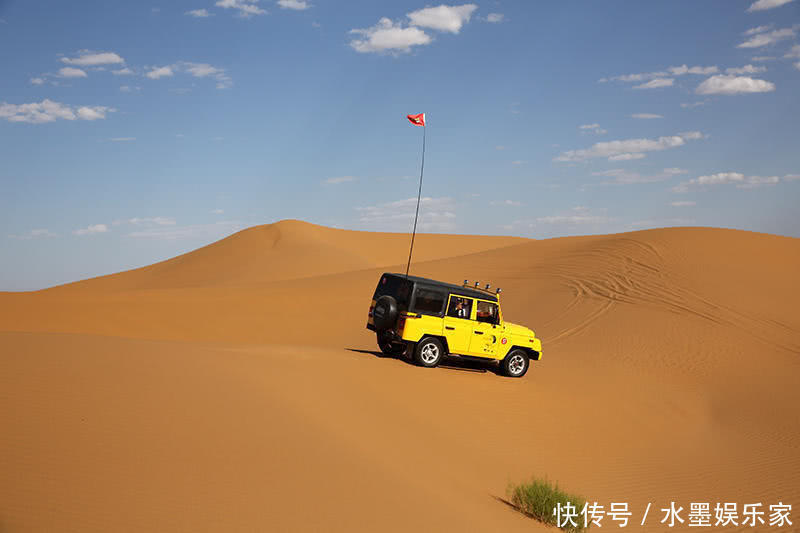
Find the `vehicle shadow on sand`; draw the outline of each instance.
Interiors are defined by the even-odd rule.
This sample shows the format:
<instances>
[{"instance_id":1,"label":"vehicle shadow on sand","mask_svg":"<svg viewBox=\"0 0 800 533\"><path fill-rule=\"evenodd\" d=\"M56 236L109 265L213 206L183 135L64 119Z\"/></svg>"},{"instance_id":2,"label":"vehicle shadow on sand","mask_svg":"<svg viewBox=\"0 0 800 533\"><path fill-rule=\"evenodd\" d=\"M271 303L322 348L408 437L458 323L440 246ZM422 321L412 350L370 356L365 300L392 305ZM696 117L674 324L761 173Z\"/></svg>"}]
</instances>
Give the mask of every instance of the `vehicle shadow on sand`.
<instances>
[{"instance_id":1,"label":"vehicle shadow on sand","mask_svg":"<svg viewBox=\"0 0 800 533\"><path fill-rule=\"evenodd\" d=\"M447 357L436 367L445 370L451 370L480 373L493 373L498 374L499 370L498 366L491 363L470 360L453 357ZM403 354L395 356L385 354L378 350L368 350L352 348L346 348L346 350L356 353L371 355L383 359L394 359L412 366L416 366L410 356Z\"/></svg>"}]
</instances>

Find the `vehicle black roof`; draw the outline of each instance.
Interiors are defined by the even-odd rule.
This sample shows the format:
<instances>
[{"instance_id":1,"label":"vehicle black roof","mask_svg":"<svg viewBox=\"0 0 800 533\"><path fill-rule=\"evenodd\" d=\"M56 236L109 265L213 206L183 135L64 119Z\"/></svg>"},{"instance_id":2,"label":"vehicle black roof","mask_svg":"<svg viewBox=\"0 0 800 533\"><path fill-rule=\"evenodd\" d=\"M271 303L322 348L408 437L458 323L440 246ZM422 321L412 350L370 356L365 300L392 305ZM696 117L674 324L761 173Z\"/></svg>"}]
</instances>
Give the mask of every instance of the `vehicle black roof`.
<instances>
[{"instance_id":1,"label":"vehicle black roof","mask_svg":"<svg viewBox=\"0 0 800 533\"><path fill-rule=\"evenodd\" d=\"M449 293L454 293L465 296L496 302L498 301L497 295L479 290L458 285L421 277L396 273L385 273L384 275L394 276L401 278L408 278L408 280L413 282L442 288L446 289Z\"/></svg>"}]
</instances>

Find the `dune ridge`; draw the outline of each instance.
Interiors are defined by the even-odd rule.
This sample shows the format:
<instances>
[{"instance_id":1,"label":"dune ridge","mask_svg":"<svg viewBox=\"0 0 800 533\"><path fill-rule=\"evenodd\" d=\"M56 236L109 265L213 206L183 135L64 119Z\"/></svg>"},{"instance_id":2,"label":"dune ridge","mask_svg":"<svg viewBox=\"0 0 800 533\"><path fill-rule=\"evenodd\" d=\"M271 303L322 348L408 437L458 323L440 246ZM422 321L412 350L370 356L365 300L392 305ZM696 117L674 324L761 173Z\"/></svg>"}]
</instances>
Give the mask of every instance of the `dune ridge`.
<instances>
[{"instance_id":1,"label":"dune ridge","mask_svg":"<svg viewBox=\"0 0 800 533\"><path fill-rule=\"evenodd\" d=\"M411 273L448 281L480 280L502 288L505 319L532 327L543 340L544 356L521 381L504 379L479 366L422 370L400 360L376 357L374 336L364 328L369 299L380 272L404 270L409 235L336 230L293 220L251 228L188 254L143 268L29 293L0 293L0 419L10 437L0 442L0 527L9 530L105 531L286 529L293 530L545 530L500 502L508 482L544 474L593 501L628 501L634 512L692 501L800 504L800 314L794 310L800 298L800 239L714 228L669 228L608 235L535 240L506 237L419 235ZM643 531L662 531L656 511ZM755 530L788 531L792 528L763 527Z\"/></svg>"}]
</instances>

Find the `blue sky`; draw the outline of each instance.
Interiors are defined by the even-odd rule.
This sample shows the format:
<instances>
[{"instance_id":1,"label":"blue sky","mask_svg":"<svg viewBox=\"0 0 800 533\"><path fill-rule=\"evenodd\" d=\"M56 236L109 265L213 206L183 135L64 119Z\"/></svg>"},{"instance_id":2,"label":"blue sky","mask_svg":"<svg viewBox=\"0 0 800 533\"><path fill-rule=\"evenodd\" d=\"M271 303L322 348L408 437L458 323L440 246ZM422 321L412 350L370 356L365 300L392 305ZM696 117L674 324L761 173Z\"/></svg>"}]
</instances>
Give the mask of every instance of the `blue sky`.
<instances>
[{"instance_id":1,"label":"blue sky","mask_svg":"<svg viewBox=\"0 0 800 533\"><path fill-rule=\"evenodd\" d=\"M0 291L33 289L149 264L206 244L245 227L290 218L349 229L409 231L413 218L423 130L407 123L405 114L426 112L428 121L421 229L435 232L517 235L538 238L685 225L731 227L800 237L800 135L800 0L722 0L658 2L535 1L437 4L406 2L303 0L204 0L152 2L0 0L0 244Z\"/></svg>"}]
</instances>

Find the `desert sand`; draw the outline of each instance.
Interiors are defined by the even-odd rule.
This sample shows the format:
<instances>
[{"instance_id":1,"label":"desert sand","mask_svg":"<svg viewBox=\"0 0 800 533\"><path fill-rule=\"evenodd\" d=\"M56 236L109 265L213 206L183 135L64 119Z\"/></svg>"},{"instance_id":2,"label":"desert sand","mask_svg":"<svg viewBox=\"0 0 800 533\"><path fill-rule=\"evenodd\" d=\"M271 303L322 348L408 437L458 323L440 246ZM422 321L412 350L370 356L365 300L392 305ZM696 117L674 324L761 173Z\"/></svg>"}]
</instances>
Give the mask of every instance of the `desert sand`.
<instances>
[{"instance_id":1,"label":"desert sand","mask_svg":"<svg viewBox=\"0 0 800 533\"><path fill-rule=\"evenodd\" d=\"M478 279L503 288L504 318L533 328L543 342L543 356L522 380L503 378L477 364L424 369L377 355L374 335L364 328L371 294L382 271L404 271L409 235L334 230L294 220L248 229L199 250L148 267L30 293L0 293L0 531L523 531L550 530L502 503L509 483L543 475L597 503L628 502L634 514L627 530L665 531L660 510L674 500L687 514L690 502L792 504L792 527L712 528L718 530L794 531L800 524L800 239L725 229L671 228L612 235L535 240L505 237L418 235L412 273L451 282ZM645 528L638 526L647 503L653 504ZM619 528L607 520L599 531Z\"/></svg>"}]
</instances>

